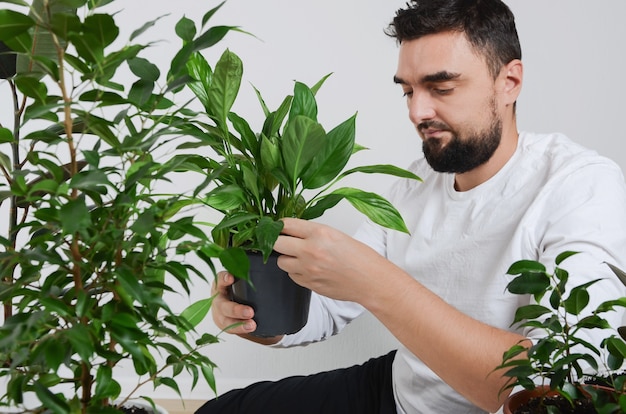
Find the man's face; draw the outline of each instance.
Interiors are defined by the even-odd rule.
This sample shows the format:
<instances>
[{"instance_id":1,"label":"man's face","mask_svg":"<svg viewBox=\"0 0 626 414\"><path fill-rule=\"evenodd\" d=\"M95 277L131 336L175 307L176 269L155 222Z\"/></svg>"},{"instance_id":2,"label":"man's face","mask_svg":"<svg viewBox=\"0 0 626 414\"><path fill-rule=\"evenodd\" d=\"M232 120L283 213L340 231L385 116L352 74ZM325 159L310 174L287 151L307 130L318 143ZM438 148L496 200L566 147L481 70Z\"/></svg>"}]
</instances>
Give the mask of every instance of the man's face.
<instances>
[{"instance_id":1,"label":"man's face","mask_svg":"<svg viewBox=\"0 0 626 414\"><path fill-rule=\"evenodd\" d=\"M424 37L416 40L406 41L401 44L398 68L395 81L401 85L406 97L410 117L423 141L424 156L434 170L441 172L462 173L472 170L488 161L499 146L502 133L502 117L499 109L494 80L483 57L477 54L462 34L449 32Z\"/></svg>"}]
</instances>

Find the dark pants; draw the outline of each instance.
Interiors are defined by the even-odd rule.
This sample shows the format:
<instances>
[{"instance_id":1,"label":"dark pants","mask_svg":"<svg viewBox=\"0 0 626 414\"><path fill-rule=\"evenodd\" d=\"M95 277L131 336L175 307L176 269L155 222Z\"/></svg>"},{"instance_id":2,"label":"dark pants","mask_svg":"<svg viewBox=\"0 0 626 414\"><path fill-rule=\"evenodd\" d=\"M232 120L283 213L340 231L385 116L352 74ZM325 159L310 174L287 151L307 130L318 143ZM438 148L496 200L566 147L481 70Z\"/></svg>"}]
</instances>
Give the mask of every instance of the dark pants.
<instances>
[{"instance_id":1,"label":"dark pants","mask_svg":"<svg viewBox=\"0 0 626 414\"><path fill-rule=\"evenodd\" d=\"M208 402L198 409L195 414L349 414L396 414L395 404L392 387L392 365L395 351L384 356L371 359L363 364L347 368L324 372L308 376L294 376L275 382L266 381L250 385L244 389L234 390Z\"/></svg>"}]
</instances>

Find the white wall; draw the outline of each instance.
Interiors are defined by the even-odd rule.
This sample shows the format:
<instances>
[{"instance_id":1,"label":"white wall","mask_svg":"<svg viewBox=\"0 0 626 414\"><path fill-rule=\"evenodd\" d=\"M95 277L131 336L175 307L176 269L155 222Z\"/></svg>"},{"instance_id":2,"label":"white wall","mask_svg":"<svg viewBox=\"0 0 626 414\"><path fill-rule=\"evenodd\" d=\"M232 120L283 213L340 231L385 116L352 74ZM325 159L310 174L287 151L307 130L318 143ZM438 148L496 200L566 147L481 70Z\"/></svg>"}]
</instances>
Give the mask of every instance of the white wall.
<instances>
[{"instance_id":1,"label":"white wall","mask_svg":"<svg viewBox=\"0 0 626 414\"><path fill-rule=\"evenodd\" d=\"M248 81L260 89L271 107L276 107L284 95L291 91L292 80L297 79L311 85L328 72L335 72L318 95L320 106L320 118L332 126L358 110L357 129L358 141L372 150L356 159L359 164L378 162L405 166L413 159L421 155L420 142L407 118L401 91L391 80L395 70L397 48L394 41L383 34L382 30L405 0L230 0L214 18L214 23L237 25L256 35L259 39L237 33L228 35L227 42L207 55L213 63L226 45L243 59L245 68L243 90L234 110L247 117L260 113ZM579 0L507 0L516 15L522 44L525 66L525 86L518 103L519 129L541 132L562 131L577 141L615 159L622 168L626 168L626 134L620 121L626 108L621 98L626 95L626 84L621 73L626 66L622 42L626 39L626 27L622 20L626 13L626 2L622 0L605 0L594 2ZM222 343L208 347L205 352L218 364L217 383L220 392L261 379L273 379L294 374L304 374L362 362L370 356L379 355L395 347L395 341L375 319L365 316L348 327L343 334L326 342L299 349L283 350L267 349L224 334ZM171 27L182 14L198 20L204 11L218 3L196 0L136 0L126 3L121 18L128 23L128 32L139 27L144 20L167 13L172 14L159 23L160 28ZM347 205L328 213L322 221L351 233L362 218ZM350 184L374 191L384 192L389 180L367 176ZM203 386L190 394L194 398L211 398L211 391ZM198 285L197 296L209 295L208 287ZM0 102L0 115L8 110L7 102ZM214 334L218 330L208 321L205 328ZM157 36L164 36L164 29Z\"/></svg>"}]
</instances>

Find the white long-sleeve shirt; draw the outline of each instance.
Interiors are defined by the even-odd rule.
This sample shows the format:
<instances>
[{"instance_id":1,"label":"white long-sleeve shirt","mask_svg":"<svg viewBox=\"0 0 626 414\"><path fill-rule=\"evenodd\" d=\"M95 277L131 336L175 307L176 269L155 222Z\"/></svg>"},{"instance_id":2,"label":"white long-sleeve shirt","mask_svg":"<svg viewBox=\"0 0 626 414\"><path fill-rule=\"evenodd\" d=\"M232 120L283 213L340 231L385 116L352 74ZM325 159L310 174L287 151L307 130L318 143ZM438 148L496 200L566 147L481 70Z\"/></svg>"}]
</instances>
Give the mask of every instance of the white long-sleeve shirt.
<instances>
[{"instance_id":1,"label":"white long-sleeve shirt","mask_svg":"<svg viewBox=\"0 0 626 414\"><path fill-rule=\"evenodd\" d=\"M406 221L410 235L384 229L369 223L361 227L355 236L410 274L422 284L460 311L482 322L504 330L515 330L511 325L517 307L530 303L530 297L510 294L505 289L512 276L505 274L511 264L520 259L538 260L550 267L559 253L567 250L583 252L568 259L561 266L570 271L570 287L600 277L605 279L591 288L591 308L608 299L626 295L626 291L604 262L609 262L626 269L626 191L622 173L615 163L572 142L561 134L544 135L521 132L516 152L503 168L488 181L468 191L454 191L454 175L434 172L423 159L416 160L409 168L425 181L400 180L392 188L388 197ZM407 349L402 347L396 355L393 367L394 392L398 413L484 413L453 390ZM277 346L301 345L321 340L337 333L364 310L356 303L337 301L313 294L309 322L300 332L285 337ZM616 312L606 315L616 328L621 323L622 315ZM593 341L598 344L606 333L595 329ZM531 339L542 336L541 332L521 331Z\"/></svg>"}]
</instances>

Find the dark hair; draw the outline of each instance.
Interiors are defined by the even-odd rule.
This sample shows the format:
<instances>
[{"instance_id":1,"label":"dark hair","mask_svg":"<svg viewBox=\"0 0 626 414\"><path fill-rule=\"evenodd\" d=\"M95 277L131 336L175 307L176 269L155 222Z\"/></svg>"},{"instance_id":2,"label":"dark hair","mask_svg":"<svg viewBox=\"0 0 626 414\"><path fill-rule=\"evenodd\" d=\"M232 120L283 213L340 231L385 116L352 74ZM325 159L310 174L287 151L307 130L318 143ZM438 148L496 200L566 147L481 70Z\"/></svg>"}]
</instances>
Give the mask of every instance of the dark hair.
<instances>
[{"instance_id":1,"label":"dark hair","mask_svg":"<svg viewBox=\"0 0 626 414\"><path fill-rule=\"evenodd\" d=\"M400 43L406 40L413 40L426 35L452 31L464 33L469 42L478 52L484 56L491 74L495 79L503 66L515 59L521 59L521 49L513 15L510 9L500 0L413 0L408 3L406 8L398 10L392 22L385 32Z\"/></svg>"}]
</instances>

